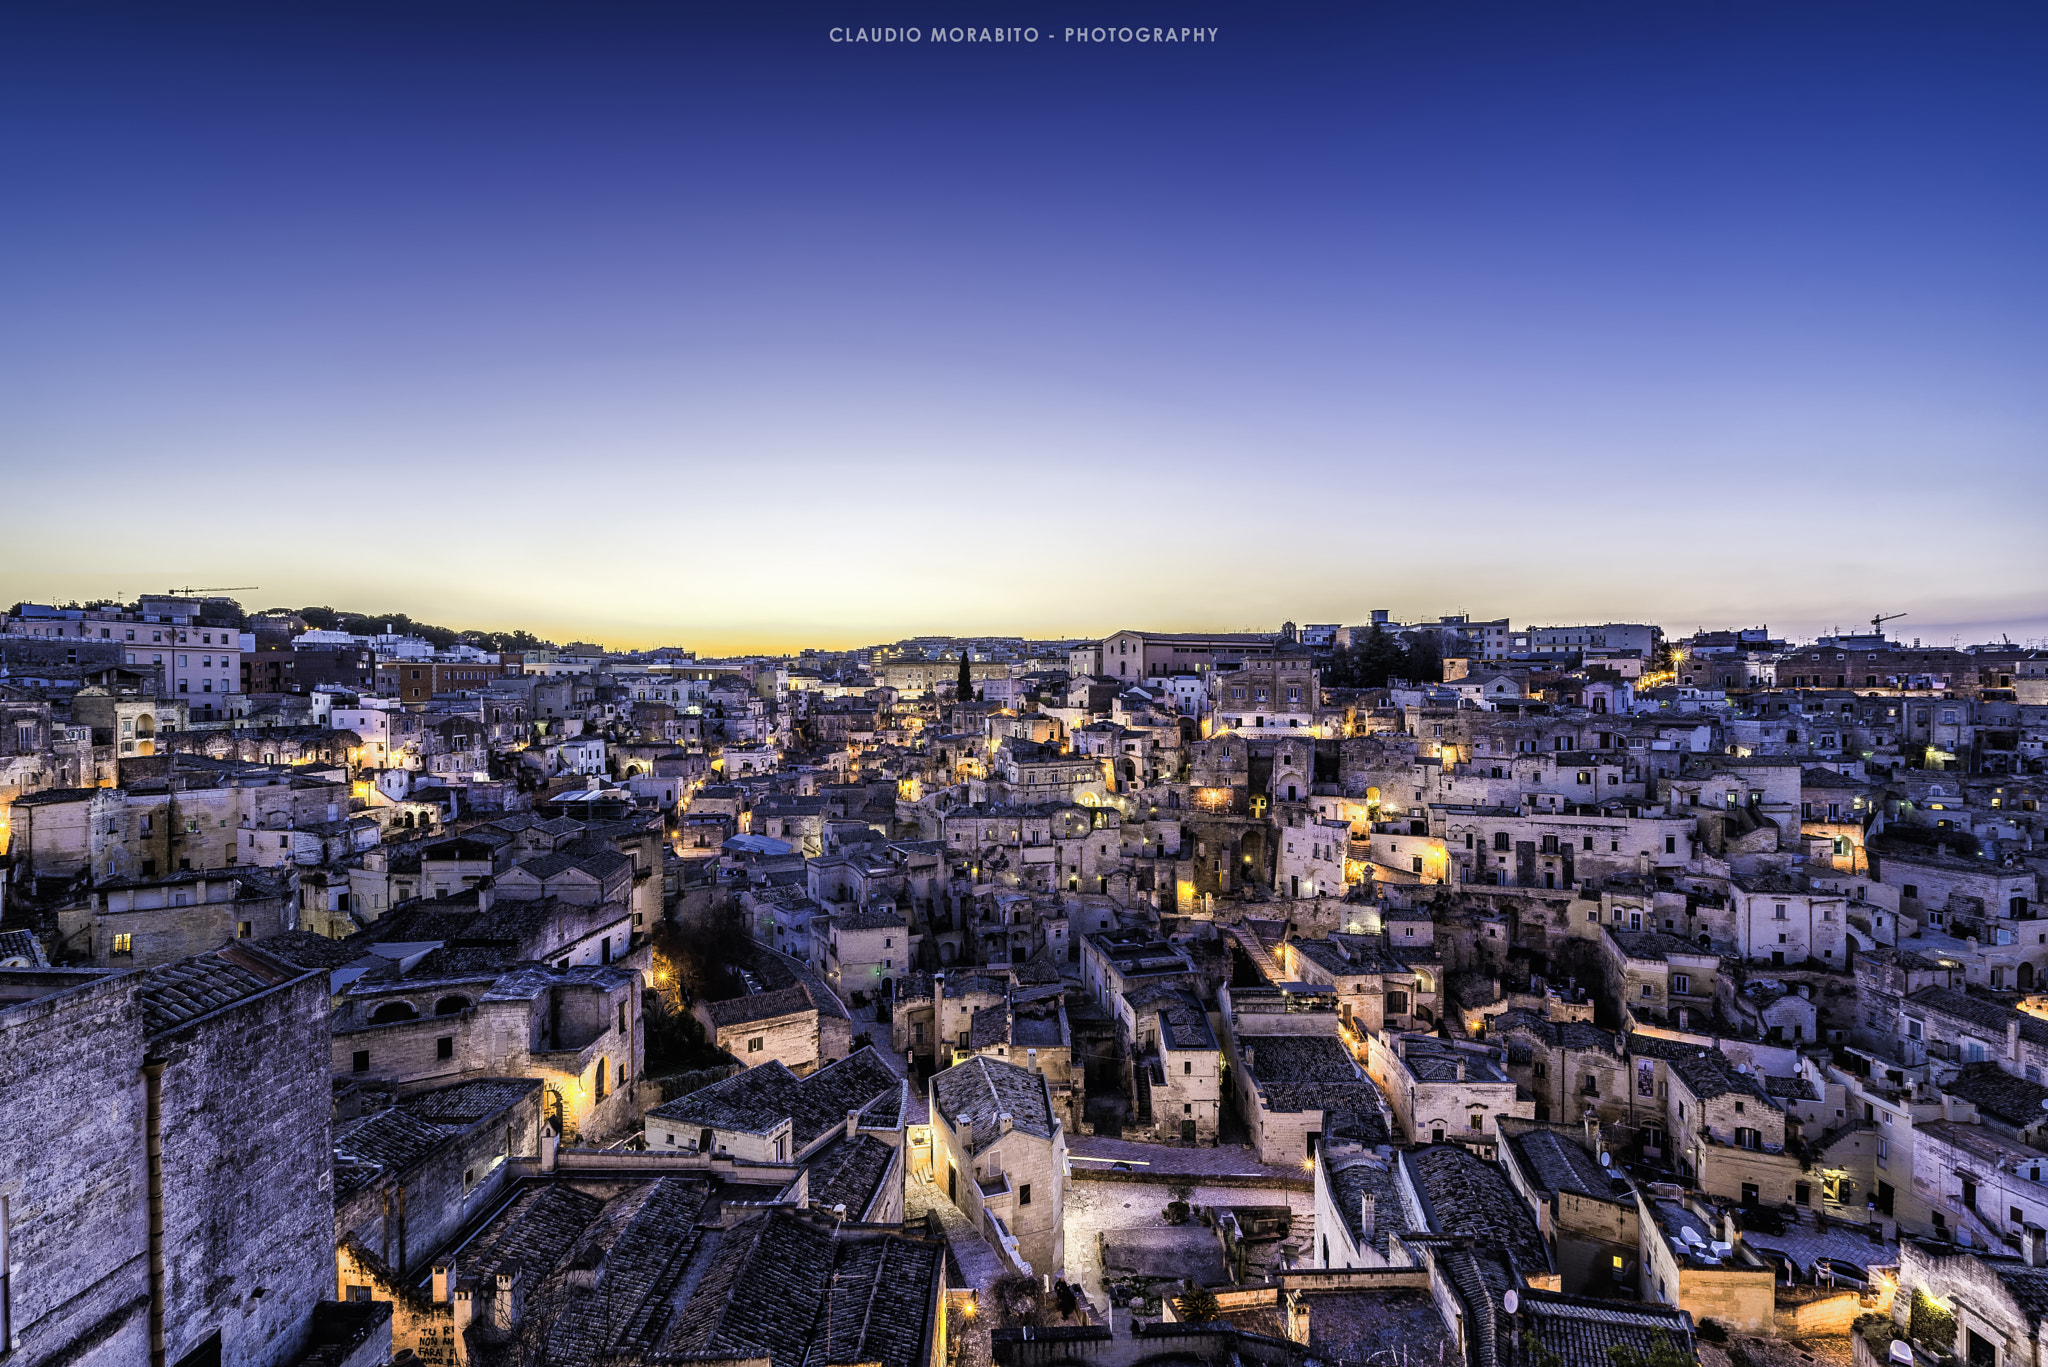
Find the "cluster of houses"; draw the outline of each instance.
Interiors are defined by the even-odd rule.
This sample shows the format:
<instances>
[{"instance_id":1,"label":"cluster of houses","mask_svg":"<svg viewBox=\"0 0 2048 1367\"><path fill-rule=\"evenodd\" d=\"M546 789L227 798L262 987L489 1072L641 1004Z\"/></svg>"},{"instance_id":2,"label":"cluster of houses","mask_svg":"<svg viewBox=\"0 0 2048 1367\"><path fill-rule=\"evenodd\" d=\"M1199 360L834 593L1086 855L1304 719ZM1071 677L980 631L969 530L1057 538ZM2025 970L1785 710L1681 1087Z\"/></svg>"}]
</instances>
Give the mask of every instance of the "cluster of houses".
<instances>
[{"instance_id":1,"label":"cluster of houses","mask_svg":"<svg viewBox=\"0 0 2048 1367\"><path fill-rule=\"evenodd\" d=\"M2011 648L1923 649L1873 635L1789 645L1759 628L1672 640L1646 624L1529 628L1458 618L1214 635L1125 631L1085 641L919 639L858 651L711 661L680 651L502 650L318 630L224 601L165 598L85 609L18 608L0 631L0 1348L30 1362L939 1364L965 1352L1044 1367L1056 1357L1369 1361L1389 1347L1451 1363L1594 1362L1741 1335L1875 1334L1993 1366L2036 1359L2048 1291L2048 928L2040 907L2048 658ZM1296 1216L1197 1202L1158 1286L1084 1278L1075 1184L1215 1175L1302 1197ZM718 945L718 976L682 996L678 944ZM1387 658L1434 662L1435 678L1361 677Z\"/></svg>"}]
</instances>

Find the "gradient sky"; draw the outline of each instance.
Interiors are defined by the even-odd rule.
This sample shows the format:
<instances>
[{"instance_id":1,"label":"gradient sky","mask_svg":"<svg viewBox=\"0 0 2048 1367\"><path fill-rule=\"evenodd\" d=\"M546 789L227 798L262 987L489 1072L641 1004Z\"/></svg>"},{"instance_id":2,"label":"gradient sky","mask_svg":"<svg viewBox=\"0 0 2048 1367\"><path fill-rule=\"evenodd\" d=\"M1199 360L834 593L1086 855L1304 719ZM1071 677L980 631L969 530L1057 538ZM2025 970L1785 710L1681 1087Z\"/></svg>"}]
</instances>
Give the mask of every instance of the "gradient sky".
<instances>
[{"instance_id":1,"label":"gradient sky","mask_svg":"<svg viewBox=\"0 0 2048 1367\"><path fill-rule=\"evenodd\" d=\"M1526 623L1650 619L1674 630L1764 622L1795 636L1902 610L1907 638L2048 633L2048 13L2040 6L1663 0L1593 3L844 0L830 4L450 3L368 0L126 6L51 2L0 8L0 600L255 583L248 607L315 602L627 645L672 642L709 650L855 644L923 632L1089 634L1130 625L1226 629L1462 611ZM849 47L828 42L830 25L939 22L1039 26L1037 45ZM1078 22L1215 24L1214 47L1068 46L1057 30Z\"/></svg>"}]
</instances>

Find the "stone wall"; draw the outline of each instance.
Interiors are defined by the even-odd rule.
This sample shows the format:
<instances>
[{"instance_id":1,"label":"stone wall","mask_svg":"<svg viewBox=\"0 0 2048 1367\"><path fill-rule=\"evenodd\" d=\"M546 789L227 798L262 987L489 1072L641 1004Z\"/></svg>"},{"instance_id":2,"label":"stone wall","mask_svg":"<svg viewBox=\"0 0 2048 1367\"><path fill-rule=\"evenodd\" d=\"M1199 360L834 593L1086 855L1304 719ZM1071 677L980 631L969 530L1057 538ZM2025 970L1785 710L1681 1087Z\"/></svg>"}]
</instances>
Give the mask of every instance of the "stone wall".
<instances>
[{"instance_id":1,"label":"stone wall","mask_svg":"<svg viewBox=\"0 0 2048 1367\"><path fill-rule=\"evenodd\" d=\"M162 1075L162 1105L167 1344L172 1362L218 1328L226 1364L283 1364L299 1353L316 1303L327 1296L333 1231L327 981L325 972L304 975L150 1041L152 1054L171 1058Z\"/></svg>"},{"instance_id":2,"label":"stone wall","mask_svg":"<svg viewBox=\"0 0 2048 1367\"><path fill-rule=\"evenodd\" d=\"M0 1200L5 1202L14 1279L11 1287L19 1354L25 1363L65 1360L114 1367L148 1360L147 1190L143 1146L145 1112L141 1012L134 991L138 975L77 972L69 989L0 1010Z\"/></svg>"}]
</instances>

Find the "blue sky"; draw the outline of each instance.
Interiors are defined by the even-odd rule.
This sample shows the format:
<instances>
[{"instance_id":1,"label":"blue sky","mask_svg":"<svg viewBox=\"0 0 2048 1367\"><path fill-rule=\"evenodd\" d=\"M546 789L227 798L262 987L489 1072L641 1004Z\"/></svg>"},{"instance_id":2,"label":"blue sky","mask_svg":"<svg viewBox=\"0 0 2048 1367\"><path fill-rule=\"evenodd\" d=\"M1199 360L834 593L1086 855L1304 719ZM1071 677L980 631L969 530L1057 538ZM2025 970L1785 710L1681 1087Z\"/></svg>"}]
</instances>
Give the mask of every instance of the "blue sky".
<instances>
[{"instance_id":1,"label":"blue sky","mask_svg":"<svg viewBox=\"0 0 2048 1367\"><path fill-rule=\"evenodd\" d=\"M2037 7L1684 3L1566 4L846 3L769 5L304 3L13 7L0 20L0 449L17 509L0 549L8 599L253 582L249 603L394 607L450 624L723 648L855 643L929 631L1083 634L1128 625L1230 628L1463 610L1525 622L1627 619L1810 632L1900 610L1907 636L2046 635L2048 22ZM1035 45L848 47L827 40L831 25L939 23L1036 25ZM1075 23L1215 25L1213 46L1072 46L1056 34Z\"/></svg>"}]
</instances>

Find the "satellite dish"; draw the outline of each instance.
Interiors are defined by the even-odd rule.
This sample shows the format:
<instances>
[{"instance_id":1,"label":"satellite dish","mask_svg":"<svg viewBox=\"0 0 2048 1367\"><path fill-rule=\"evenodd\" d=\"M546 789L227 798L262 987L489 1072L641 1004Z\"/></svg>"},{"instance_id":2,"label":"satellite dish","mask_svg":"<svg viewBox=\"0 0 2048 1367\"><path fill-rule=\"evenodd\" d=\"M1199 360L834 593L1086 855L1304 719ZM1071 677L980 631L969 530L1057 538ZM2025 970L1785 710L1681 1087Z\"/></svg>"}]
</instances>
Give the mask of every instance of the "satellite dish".
<instances>
[{"instance_id":1,"label":"satellite dish","mask_svg":"<svg viewBox=\"0 0 2048 1367\"><path fill-rule=\"evenodd\" d=\"M2048 1110L2048 1097L2042 1097L2040 1104L2043 1110Z\"/></svg>"},{"instance_id":2,"label":"satellite dish","mask_svg":"<svg viewBox=\"0 0 2048 1367\"><path fill-rule=\"evenodd\" d=\"M1518 1312L1519 1296L1517 1290L1509 1289L1503 1297L1503 1306L1506 1313L1512 1315Z\"/></svg>"},{"instance_id":3,"label":"satellite dish","mask_svg":"<svg viewBox=\"0 0 2048 1367\"><path fill-rule=\"evenodd\" d=\"M1888 1353L1889 1360L1894 1363L1911 1364L1914 1360L1912 1350L1909 1343L1903 1339L1894 1339L1891 1344Z\"/></svg>"},{"instance_id":4,"label":"satellite dish","mask_svg":"<svg viewBox=\"0 0 2048 1367\"><path fill-rule=\"evenodd\" d=\"M1599 1155L1599 1163L1604 1168L1608 1168L1612 1166L1611 1154L1603 1150Z\"/></svg>"}]
</instances>

